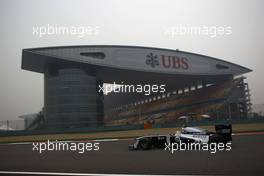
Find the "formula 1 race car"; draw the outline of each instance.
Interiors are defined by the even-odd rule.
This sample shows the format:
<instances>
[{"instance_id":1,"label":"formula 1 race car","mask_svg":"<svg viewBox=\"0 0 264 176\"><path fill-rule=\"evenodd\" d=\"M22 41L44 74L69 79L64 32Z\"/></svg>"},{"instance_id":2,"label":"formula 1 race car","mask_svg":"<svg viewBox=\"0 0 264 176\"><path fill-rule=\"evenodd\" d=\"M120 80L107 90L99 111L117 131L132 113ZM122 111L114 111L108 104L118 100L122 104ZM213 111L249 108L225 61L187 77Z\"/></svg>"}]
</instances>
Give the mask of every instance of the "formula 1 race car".
<instances>
[{"instance_id":1,"label":"formula 1 race car","mask_svg":"<svg viewBox=\"0 0 264 176\"><path fill-rule=\"evenodd\" d=\"M129 145L129 150L139 150L137 149L147 150L153 148L164 148L165 144L181 142L182 143L223 143L225 144L232 141L232 126L230 125L215 125L215 132L210 132L206 130L196 127L183 127L181 131L177 131L177 133L175 134L161 135L156 135L144 136L136 138L134 143Z\"/></svg>"}]
</instances>

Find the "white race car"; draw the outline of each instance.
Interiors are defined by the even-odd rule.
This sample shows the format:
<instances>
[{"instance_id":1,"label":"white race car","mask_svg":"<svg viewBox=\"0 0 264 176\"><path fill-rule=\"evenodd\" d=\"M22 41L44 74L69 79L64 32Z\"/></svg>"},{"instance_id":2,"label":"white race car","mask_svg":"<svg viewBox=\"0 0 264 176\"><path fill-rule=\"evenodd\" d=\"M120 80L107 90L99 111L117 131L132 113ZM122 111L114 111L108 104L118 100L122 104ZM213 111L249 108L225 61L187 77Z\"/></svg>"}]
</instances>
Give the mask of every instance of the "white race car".
<instances>
[{"instance_id":1,"label":"white race car","mask_svg":"<svg viewBox=\"0 0 264 176\"><path fill-rule=\"evenodd\" d=\"M158 135L154 135L144 136L136 138L135 142L134 143L129 145L129 149L132 150L139 150L137 149L147 150L153 148L164 148L166 144L178 142L187 143L227 143L231 141L232 141L232 126L230 125L215 125L215 132L210 132L206 130L196 127L185 127L180 131L176 132L176 134Z\"/></svg>"}]
</instances>

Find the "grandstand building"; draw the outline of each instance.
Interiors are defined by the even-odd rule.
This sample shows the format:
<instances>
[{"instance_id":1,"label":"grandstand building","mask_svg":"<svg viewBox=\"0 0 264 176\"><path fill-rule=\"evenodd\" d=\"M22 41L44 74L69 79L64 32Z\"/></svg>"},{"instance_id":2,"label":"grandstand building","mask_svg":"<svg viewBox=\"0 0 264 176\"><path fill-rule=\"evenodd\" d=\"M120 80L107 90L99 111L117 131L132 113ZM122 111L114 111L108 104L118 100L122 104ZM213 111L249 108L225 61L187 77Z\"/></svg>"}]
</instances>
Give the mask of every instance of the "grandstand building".
<instances>
[{"instance_id":1,"label":"grandstand building","mask_svg":"<svg viewBox=\"0 0 264 176\"><path fill-rule=\"evenodd\" d=\"M34 120L34 122L40 121L38 128L64 128L87 127L95 127L105 125L118 125L142 123L145 121L149 121L157 123L176 123L180 120L182 116L188 116L192 118L198 119L206 116L212 119L221 119L248 118L251 111L250 95L248 85L245 81L244 74L252 71L242 66L222 60L203 55L176 50L145 47L123 46L68 46L66 47L51 47L43 48L23 49L22 56L22 69L44 74L44 107L39 120ZM104 94L98 90L105 83L110 83L137 85L166 85L166 92L160 93L152 93L148 95L141 93L132 92Z\"/></svg>"}]
</instances>

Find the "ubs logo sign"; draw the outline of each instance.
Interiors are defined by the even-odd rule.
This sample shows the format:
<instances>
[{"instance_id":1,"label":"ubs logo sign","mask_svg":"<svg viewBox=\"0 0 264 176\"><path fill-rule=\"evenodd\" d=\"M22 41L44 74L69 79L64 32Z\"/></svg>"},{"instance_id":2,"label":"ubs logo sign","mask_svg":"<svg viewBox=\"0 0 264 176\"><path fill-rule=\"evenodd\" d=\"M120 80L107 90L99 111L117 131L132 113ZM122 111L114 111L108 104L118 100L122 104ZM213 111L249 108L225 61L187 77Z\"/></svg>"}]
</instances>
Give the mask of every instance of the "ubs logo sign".
<instances>
[{"instance_id":1,"label":"ubs logo sign","mask_svg":"<svg viewBox=\"0 0 264 176\"><path fill-rule=\"evenodd\" d=\"M146 64L152 67L153 68L157 66L161 65L161 67L169 69L169 68L176 69L181 69L185 70L189 69L189 62L187 58L185 57L181 57L169 55L161 55L159 56L152 53L151 53L147 55Z\"/></svg>"},{"instance_id":2,"label":"ubs logo sign","mask_svg":"<svg viewBox=\"0 0 264 176\"><path fill-rule=\"evenodd\" d=\"M154 68L154 67L159 65L159 62L157 58L158 58L158 56L153 54L154 53L151 53L147 55L146 64L149 65Z\"/></svg>"}]
</instances>

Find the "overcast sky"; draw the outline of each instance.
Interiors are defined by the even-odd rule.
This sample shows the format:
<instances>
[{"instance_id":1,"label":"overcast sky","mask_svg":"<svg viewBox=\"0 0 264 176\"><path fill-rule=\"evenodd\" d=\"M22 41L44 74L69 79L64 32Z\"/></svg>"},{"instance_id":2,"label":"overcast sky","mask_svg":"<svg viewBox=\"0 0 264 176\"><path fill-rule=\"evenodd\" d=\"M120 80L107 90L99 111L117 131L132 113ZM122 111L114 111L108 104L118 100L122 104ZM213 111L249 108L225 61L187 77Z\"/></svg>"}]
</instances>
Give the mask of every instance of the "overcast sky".
<instances>
[{"instance_id":1,"label":"overcast sky","mask_svg":"<svg viewBox=\"0 0 264 176\"><path fill-rule=\"evenodd\" d=\"M0 96L0 120L16 119L19 115L38 112L43 106L43 75L21 69L21 54L23 48L68 45L134 45L177 49L207 55L233 62L249 68L254 71L245 75L250 86L251 90L253 104L257 104L264 103L264 96L263 92L264 82L264 73L263 69L264 65L263 55L264 55L263 35L264 27L264 1L260 0L221 0L217 1L211 0L185 0L181 1L173 0L168 1L164 0L157 1L151 0L121 0L117 1L111 0L62 1L46 0L39 1L33 0L13 1L15 0L0 0L0 20L1 24L0 33L0 51L1 55L0 74L1 87ZM96 27L97 34L81 37L77 35L46 35L41 37L33 33L33 28L47 25L68 26L73 26L78 27L85 26ZM215 37L204 34L197 34L193 35L183 34L171 35L167 32L182 25L189 27L206 27L219 26L231 28L231 34L219 35Z\"/></svg>"}]
</instances>

